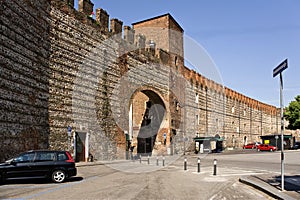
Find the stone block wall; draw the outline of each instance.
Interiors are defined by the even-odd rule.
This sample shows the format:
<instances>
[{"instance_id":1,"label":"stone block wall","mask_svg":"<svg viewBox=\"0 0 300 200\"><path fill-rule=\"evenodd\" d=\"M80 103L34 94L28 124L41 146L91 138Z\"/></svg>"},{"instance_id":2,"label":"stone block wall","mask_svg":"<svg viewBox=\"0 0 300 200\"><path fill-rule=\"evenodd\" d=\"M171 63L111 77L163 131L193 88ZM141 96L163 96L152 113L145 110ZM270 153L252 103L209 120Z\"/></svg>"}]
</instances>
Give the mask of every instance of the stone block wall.
<instances>
[{"instance_id":1,"label":"stone block wall","mask_svg":"<svg viewBox=\"0 0 300 200\"><path fill-rule=\"evenodd\" d=\"M49 147L48 139L49 139L48 108L49 90L49 80L50 74L48 69L50 52L50 25L49 21L50 11L50 5L48 1L44 0L39 1L7 0L1 1L0 12L1 30L0 35L1 39L0 58L0 126L0 162L17 153L27 150L34 149L45 149Z\"/></svg>"},{"instance_id":2,"label":"stone block wall","mask_svg":"<svg viewBox=\"0 0 300 200\"><path fill-rule=\"evenodd\" d=\"M73 151L73 140L76 132L88 133L89 151L97 159L124 158L124 152L126 147L124 131L128 131L129 124L128 113L130 103L134 94L143 90L151 91L161 98L166 110L165 120L158 133L158 146L162 140L163 133L167 132L168 146L173 141L177 146L176 152L181 154L185 145L191 144L195 136L219 136L225 139L225 147L241 147L245 140L258 140L259 136L277 131L279 122L276 108L257 101L217 84L184 66L182 48L178 47L178 55L170 51L171 42L167 44L154 41L156 45L154 49L146 48L146 42L154 38L147 38L140 32L127 26L124 29L124 40L122 40L122 21L113 18L109 31L109 15L101 8L97 9L95 19L91 18L90 13L94 10L91 0L79 0L79 12L74 10L74 0L30 1L4 0L1 6L1 35L3 42L0 51L0 89L1 93L0 100L0 161L16 153L31 149L65 149ZM176 29L181 28L171 18L171 24L163 24L166 28ZM72 126L71 139L68 134L67 126ZM183 29L179 35L173 35L169 39L182 37ZM158 19L160 23L170 22L170 19ZM155 98L152 93L147 93L149 98ZM166 49L160 49L160 45L165 45ZM139 126L140 120L135 125Z\"/></svg>"},{"instance_id":3,"label":"stone block wall","mask_svg":"<svg viewBox=\"0 0 300 200\"><path fill-rule=\"evenodd\" d=\"M218 136L224 139L223 144L224 147L241 148L246 143L261 141L260 136L277 133L278 125L279 116L276 107L268 105L245 96L205 78L191 71L189 73L185 73L185 80L190 80L190 85L194 86L194 94L195 96L191 102L192 107L196 110L194 120L196 129L194 132L195 136L206 137L204 136L213 137Z\"/></svg>"},{"instance_id":4,"label":"stone block wall","mask_svg":"<svg viewBox=\"0 0 300 200\"><path fill-rule=\"evenodd\" d=\"M68 140L67 127L71 125L73 132L85 132L89 134L89 149L96 159L105 159L114 158L117 153L117 143L124 140L121 132L112 118L109 97L113 90L113 85L117 81L121 74L116 51L118 48L118 43L106 44L105 40L108 33L102 34L109 28L105 27L106 23L101 21L102 20L100 11L96 13L96 21L88 17L86 12L79 13L72 9L62 10L54 4L51 13L51 32L53 37L51 37L51 43L53 47L53 54L51 55L49 68L51 72L49 94L49 108L50 136L49 140L50 148L55 149L60 148L69 149L71 145ZM76 18L68 18L73 15Z\"/></svg>"}]
</instances>

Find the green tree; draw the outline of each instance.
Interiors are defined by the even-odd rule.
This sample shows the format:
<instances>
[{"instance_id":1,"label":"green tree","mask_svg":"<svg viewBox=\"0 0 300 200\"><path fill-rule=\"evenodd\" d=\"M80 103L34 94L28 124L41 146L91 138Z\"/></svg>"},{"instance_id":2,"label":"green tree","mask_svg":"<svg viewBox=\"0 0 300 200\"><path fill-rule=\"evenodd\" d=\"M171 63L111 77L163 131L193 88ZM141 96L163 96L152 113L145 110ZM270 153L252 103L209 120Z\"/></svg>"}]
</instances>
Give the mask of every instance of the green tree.
<instances>
[{"instance_id":1,"label":"green tree","mask_svg":"<svg viewBox=\"0 0 300 200\"><path fill-rule=\"evenodd\" d=\"M286 109L284 115L285 119L289 121L289 126L288 124L287 128L292 130L299 129L300 129L300 95L299 95L295 97L295 101L290 102L289 106Z\"/></svg>"}]
</instances>

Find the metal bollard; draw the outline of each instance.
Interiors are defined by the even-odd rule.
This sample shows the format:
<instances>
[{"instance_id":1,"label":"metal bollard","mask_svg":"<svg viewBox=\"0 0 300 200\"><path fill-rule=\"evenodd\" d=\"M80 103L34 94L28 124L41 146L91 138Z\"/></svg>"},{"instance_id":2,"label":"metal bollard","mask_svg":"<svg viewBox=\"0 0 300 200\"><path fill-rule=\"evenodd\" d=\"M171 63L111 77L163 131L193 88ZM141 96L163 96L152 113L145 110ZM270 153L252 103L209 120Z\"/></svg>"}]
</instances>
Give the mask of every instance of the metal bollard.
<instances>
[{"instance_id":1,"label":"metal bollard","mask_svg":"<svg viewBox=\"0 0 300 200\"><path fill-rule=\"evenodd\" d=\"M140 164L142 161L141 155L140 154Z\"/></svg>"},{"instance_id":2,"label":"metal bollard","mask_svg":"<svg viewBox=\"0 0 300 200\"><path fill-rule=\"evenodd\" d=\"M200 173L200 158L198 158L198 173Z\"/></svg>"},{"instance_id":3,"label":"metal bollard","mask_svg":"<svg viewBox=\"0 0 300 200\"><path fill-rule=\"evenodd\" d=\"M185 156L184 161L184 170L187 170L187 158Z\"/></svg>"},{"instance_id":4,"label":"metal bollard","mask_svg":"<svg viewBox=\"0 0 300 200\"><path fill-rule=\"evenodd\" d=\"M156 165L159 166L159 159L160 158L156 157Z\"/></svg>"},{"instance_id":5,"label":"metal bollard","mask_svg":"<svg viewBox=\"0 0 300 200\"><path fill-rule=\"evenodd\" d=\"M150 164L150 158L148 154L148 164Z\"/></svg>"},{"instance_id":6,"label":"metal bollard","mask_svg":"<svg viewBox=\"0 0 300 200\"><path fill-rule=\"evenodd\" d=\"M214 166L213 175L217 175L217 159L214 159Z\"/></svg>"},{"instance_id":7,"label":"metal bollard","mask_svg":"<svg viewBox=\"0 0 300 200\"><path fill-rule=\"evenodd\" d=\"M161 165L165 166L165 157L163 157L163 164Z\"/></svg>"}]
</instances>

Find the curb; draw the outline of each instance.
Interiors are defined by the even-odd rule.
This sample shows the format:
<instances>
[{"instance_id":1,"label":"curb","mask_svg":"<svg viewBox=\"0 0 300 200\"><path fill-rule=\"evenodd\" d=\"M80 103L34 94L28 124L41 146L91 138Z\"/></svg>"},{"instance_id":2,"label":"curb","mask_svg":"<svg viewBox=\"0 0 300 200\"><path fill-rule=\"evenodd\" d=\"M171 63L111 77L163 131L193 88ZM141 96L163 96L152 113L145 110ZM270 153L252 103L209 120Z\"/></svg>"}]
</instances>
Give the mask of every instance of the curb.
<instances>
[{"instance_id":1,"label":"curb","mask_svg":"<svg viewBox=\"0 0 300 200\"><path fill-rule=\"evenodd\" d=\"M269 195L274 198L284 200L295 200L295 199L286 194L283 193L272 186L265 182L255 178L255 177L244 176L238 179L242 183L246 184L255 188Z\"/></svg>"},{"instance_id":2,"label":"curb","mask_svg":"<svg viewBox=\"0 0 300 200\"><path fill-rule=\"evenodd\" d=\"M98 161L94 162L81 162L75 163L75 166L78 167L95 166L98 165L106 165L104 163L100 162L96 162Z\"/></svg>"}]
</instances>

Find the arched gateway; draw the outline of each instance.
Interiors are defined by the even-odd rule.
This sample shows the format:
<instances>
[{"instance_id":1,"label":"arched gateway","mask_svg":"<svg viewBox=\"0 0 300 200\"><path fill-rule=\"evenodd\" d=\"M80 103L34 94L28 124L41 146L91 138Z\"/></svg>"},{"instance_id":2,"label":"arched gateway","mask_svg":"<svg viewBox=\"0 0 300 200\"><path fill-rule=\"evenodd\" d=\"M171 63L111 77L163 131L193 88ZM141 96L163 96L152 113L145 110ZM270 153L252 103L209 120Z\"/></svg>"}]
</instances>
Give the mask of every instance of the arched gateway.
<instances>
[{"instance_id":1,"label":"arched gateway","mask_svg":"<svg viewBox=\"0 0 300 200\"><path fill-rule=\"evenodd\" d=\"M147 89L143 90L138 90L132 95L129 112L129 136L130 144L132 148L134 154L143 155L162 154L166 151L166 145L169 145L170 141L170 135L168 119L169 119L168 113L164 101L160 95L155 91L151 89Z\"/></svg>"}]
</instances>

